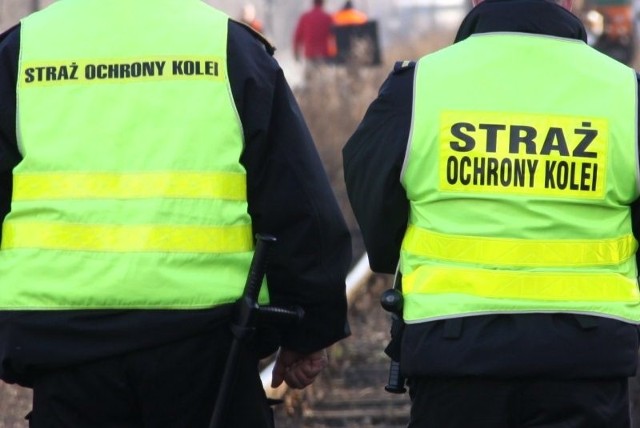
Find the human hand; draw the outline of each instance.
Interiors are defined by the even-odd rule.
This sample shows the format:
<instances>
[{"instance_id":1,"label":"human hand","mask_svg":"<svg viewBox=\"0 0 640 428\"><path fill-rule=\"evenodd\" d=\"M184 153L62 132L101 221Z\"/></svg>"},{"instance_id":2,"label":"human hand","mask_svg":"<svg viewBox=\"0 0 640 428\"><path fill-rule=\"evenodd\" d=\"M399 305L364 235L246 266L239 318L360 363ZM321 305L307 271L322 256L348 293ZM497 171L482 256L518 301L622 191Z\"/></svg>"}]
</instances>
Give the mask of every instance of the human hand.
<instances>
[{"instance_id":1,"label":"human hand","mask_svg":"<svg viewBox=\"0 0 640 428\"><path fill-rule=\"evenodd\" d=\"M317 376L328 364L328 357L325 349L308 354L302 354L294 351L281 348L278 352L272 375L272 380L271 384L272 388L276 388L281 385L283 381L290 387L296 389L302 389L311 384Z\"/></svg>"}]
</instances>

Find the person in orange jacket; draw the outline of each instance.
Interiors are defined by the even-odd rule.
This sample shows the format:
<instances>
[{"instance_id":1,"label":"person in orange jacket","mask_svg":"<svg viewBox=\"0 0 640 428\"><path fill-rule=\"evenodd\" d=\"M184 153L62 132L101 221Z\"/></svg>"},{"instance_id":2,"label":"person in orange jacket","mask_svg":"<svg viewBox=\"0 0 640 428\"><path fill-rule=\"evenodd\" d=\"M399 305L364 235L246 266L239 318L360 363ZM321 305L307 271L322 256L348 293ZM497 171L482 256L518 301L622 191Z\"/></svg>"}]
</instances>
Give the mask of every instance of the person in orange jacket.
<instances>
[{"instance_id":1,"label":"person in orange jacket","mask_svg":"<svg viewBox=\"0 0 640 428\"><path fill-rule=\"evenodd\" d=\"M358 25L363 24L367 22L368 18L366 14L354 8L353 2L349 0L350 1L346 1L342 9L337 12L333 15L333 21L335 26Z\"/></svg>"}]
</instances>

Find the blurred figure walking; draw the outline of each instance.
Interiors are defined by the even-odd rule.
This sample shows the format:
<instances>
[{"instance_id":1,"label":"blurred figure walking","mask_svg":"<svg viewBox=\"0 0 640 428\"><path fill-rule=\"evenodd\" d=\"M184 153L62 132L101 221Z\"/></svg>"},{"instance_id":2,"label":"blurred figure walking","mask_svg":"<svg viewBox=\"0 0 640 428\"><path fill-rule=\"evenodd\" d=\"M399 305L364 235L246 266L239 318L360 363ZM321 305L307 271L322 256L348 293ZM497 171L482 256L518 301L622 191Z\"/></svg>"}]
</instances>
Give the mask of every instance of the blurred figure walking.
<instances>
[{"instance_id":1,"label":"blurred figure walking","mask_svg":"<svg viewBox=\"0 0 640 428\"><path fill-rule=\"evenodd\" d=\"M346 1L342 9L341 9L333 15L333 21L335 26L360 25L366 23L368 19L367 15L363 12L358 10L354 7L353 2L349 0L350 1Z\"/></svg>"},{"instance_id":2,"label":"blurred figure walking","mask_svg":"<svg viewBox=\"0 0 640 428\"><path fill-rule=\"evenodd\" d=\"M333 33L335 41L336 51L334 62L336 64L349 64L353 66L351 71L357 73L362 65L378 65L380 62L380 53L377 23L375 20L370 20L368 15L354 7L353 1L347 0L339 11L333 14Z\"/></svg>"},{"instance_id":3,"label":"blurred figure walking","mask_svg":"<svg viewBox=\"0 0 640 428\"><path fill-rule=\"evenodd\" d=\"M333 17L329 13L324 10L324 0L313 0L313 5L312 9L302 14L298 20L294 34L293 47L294 58L298 61L301 57L301 52L306 61L312 63L327 63L335 54L335 41L332 33Z\"/></svg>"}]
</instances>

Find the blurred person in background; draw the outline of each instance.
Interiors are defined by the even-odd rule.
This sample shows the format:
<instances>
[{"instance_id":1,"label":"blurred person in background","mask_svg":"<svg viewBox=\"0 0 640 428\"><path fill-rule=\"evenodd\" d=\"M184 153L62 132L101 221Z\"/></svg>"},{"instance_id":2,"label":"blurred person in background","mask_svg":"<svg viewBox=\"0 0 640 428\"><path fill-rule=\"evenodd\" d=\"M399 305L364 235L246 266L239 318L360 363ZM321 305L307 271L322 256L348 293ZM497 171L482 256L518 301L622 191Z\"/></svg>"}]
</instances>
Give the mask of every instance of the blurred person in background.
<instances>
[{"instance_id":1,"label":"blurred person in background","mask_svg":"<svg viewBox=\"0 0 640 428\"><path fill-rule=\"evenodd\" d=\"M238 368L227 411L227 427L273 427L273 418L258 372L258 360L279 349L272 377L273 387L285 382L292 388L305 388L327 364L326 347L347 336L345 279L351 258L350 236L304 119L269 44L257 33L199 0L64 0L31 15L0 36L0 312L0 379L34 389L30 427L208 427L233 335L229 323L247 278L257 232L275 236L260 302L283 306L300 306L306 312L303 321L273 330L260 327L236 362Z\"/></svg>"},{"instance_id":2,"label":"blurred person in background","mask_svg":"<svg viewBox=\"0 0 640 428\"><path fill-rule=\"evenodd\" d=\"M400 364L401 373L406 377L412 404L409 427L503 428L522 427L621 428L630 426L628 380L637 370L640 305L637 277L637 239L640 228L638 157L638 77L634 70L596 51L587 44L584 26L571 12L572 0L474 0L474 6L459 28L454 44L417 60L398 62L343 150L344 172L350 203L361 228L371 267L375 272L394 273L399 264L403 302L404 332L394 332L387 353Z\"/></svg>"},{"instance_id":3,"label":"blurred person in background","mask_svg":"<svg viewBox=\"0 0 640 428\"><path fill-rule=\"evenodd\" d=\"M302 14L299 18L295 28L293 40L293 50L294 58L298 61L303 58L307 63L314 64L323 64L329 62L332 57L335 56L335 41L332 32L333 19L330 13L324 11L324 0L313 0L313 8Z\"/></svg>"},{"instance_id":4,"label":"blurred person in background","mask_svg":"<svg viewBox=\"0 0 640 428\"><path fill-rule=\"evenodd\" d=\"M352 1L347 1L341 9L333 15L333 32L335 41L336 51L334 61L335 64L350 64L349 71L356 74L363 65L380 65L380 47L377 26L377 22L369 19L365 13L360 11L355 8ZM356 75L354 75L355 80L360 78Z\"/></svg>"},{"instance_id":5,"label":"blurred person in background","mask_svg":"<svg viewBox=\"0 0 640 428\"><path fill-rule=\"evenodd\" d=\"M358 25L363 24L367 22L368 18L365 13L360 11L355 8L352 1L346 1L343 7L337 12L333 14L333 22L335 26Z\"/></svg>"},{"instance_id":6,"label":"blurred person in background","mask_svg":"<svg viewBox=\"0 0 640 428\"><path fill-rule=\"evenodd\" d=\"M246 3L248 4L243 5L242 10L241 17L240 21L251 27L255 31L262 33L264 32L264 27L261 21L257 19L256 10L255 6L251 3Z\"/></svg>"}]
</instances>

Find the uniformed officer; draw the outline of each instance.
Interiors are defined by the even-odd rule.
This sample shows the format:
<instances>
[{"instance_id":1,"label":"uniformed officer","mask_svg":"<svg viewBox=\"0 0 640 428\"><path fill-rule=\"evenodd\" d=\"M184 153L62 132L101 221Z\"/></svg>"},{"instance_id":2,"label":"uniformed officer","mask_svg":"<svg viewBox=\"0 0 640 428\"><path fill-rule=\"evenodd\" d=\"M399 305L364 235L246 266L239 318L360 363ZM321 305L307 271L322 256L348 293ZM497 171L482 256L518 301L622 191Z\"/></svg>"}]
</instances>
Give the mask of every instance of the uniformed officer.
<instances>
[{"instance_id":1,"label":"uniformed officer","mask_svg":"<svg viewBox=\"0 0 640 428\"><path fill-rule=\"evenodd\" d=\"M305 123L270 46L259 35L199 0L64 0L31 15L0 37L0 217L3 221L0 256L0 375L3 380L34 388L34 402L30 427L208 427L231 338L228 322L233 304L242 293L253 251L255 233L269 233L278 239L271 251L262 302L303 307L305 320L271 334L268 343L257 336L250 351L241 355L228 411L230 427L270 427L274 422L257 372L259 359L281 347L273 384L284 382L297 389L307 386L327 364L324 348L347 336L345 279L351 256L350 237Z\"/></svg>"},{"instance_id":2,"label":"uniformed officer","mask_svg":"<svg viewBox=\"0 0 640 428\"><path fill-rule=\"evenodd\" d=\"M405 329L398 347L401 372L407 377L412 403L410 427L561 427L605 428L630 426L627 380L636 370L640 308L636 260L638 216L638 80L635 71L587 46L584 26L571 12L571 0L477 0L459 29L453 45L412 62L398 63L343 151L346 184L352 206L362 231L373 271L393 273L399 261L402 278Z\"/></svg>"}]
</instances>

